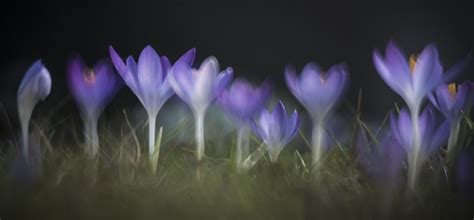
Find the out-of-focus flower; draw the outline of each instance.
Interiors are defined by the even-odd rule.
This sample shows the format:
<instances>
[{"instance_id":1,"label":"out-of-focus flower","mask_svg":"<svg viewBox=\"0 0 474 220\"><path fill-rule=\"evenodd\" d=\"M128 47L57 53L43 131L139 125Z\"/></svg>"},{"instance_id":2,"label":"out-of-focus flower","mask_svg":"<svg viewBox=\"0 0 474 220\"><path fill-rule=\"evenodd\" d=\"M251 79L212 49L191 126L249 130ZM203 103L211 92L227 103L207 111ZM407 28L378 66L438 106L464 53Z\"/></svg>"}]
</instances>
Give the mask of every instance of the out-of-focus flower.
<instances>
[{"instance_id":1,"label":"out-of-focus flower","mask_svg":"<svg viewBox=\"0 0 474 220\"><path fill-rule=\"evenodd\" d=\"M236 79L232 84L229 90L223 92L220 98L219 97L219 102L226 112L230 114L239 123L247 123L251 119L253 115L261 110L265 107L265 103L268 99L270 95L270 86L267 81L263 83L260 87L256 87L249 82L245 80L241 79Z\"/></svg>"},{"instance_id":2,"label":"out-of-focus flower","mask_svg":"<svg viewBox=\"0 0 474 220\"><path fill-rule=\"evenodd\" d=\"M394 42L389 42L385 52L385 60L378 50L373 51L373 61L377 71L390 88L402 97L407 104L411 111L419 111L423 100L433 89L442 83L451 79L467 65L469 59L465 60L444 73L439 58L437 49L433 43L426 46L418 57L413 55L408 58L404 55Z\"/></svg>"},{"instance_id":3,"label":"out-of-focus flower","mask_svg":"<svg viewBox=\"0 0 474 220\"><path fill-rule=\"evenodd\" d=\"M79 107L84 123L86 141L89 145L89 149L87 149L87 154L92 158L96 156L98 152L99 143L97 131L97 122L103 110L116 93L121 85L111 64L109 61L103 60L96 63L93 68L90 68L85 64L80 56L75 56L70 61L68 68L68 77L70 89Z\"/></svg>"},{"instance_id":4,"label":"out-of-focus flower","mask_svg":"<svg viewBox=\"0 0 474 220\"><path fill-rule=\"evenodd\" d=\"M268 99L270 95L270 86L267 80L259 87L254 86L249 82L243 79L237 79L232 84L229 90L224 91L218 100L223 109L236 121L238 127L235 156L236 168L241 171L243 158L248 152L248 123L254 114L260 111L265 107L265 103Z\"/></svg>"},{"instance_id":5,"label":"out-of-focus flower","mask_svg":"<svg viewBox=\"0 0 474 220\"><path fill-rule=\"evenodd\" d=\"M443 85L439 86L434 90L433 94L429 94L428 98L432 103L446 118L450 123L450 132L447 151L448 161L453 161L455 157L456 150L455 149L462 146L458 139L460 128L460 124L462 117L463 112L470 108L474 100L474 83L470 82L465 82L459 86L454 83L447 85Z\"/></svg>"},{"instance_id":6,"label":"out-of-focus flower","mask_svg":"<svg viewBox=\"0 0 474 220\"><path fill-rule=\"evenodd\" d=\"M268 153L269 151L270 160L274 163L276 162L280 153L288 142L292 140L296 134L299 127L300 120L296 109L291 116L288 116L285 107L280 100L272 112L265 110L262 111L259 118L256 122L252 120L252 127L255 132L264 142L267 148Z\"/></svg>"},{"instance_id":7,"label":"out-of-focus flower","mask_svg":"<svg viewBox=\"0 0 474 220\"><path fill-rule=\"evenodd\" d=\"M17 95L17 100L19 116L21 124L22 134L22 150L25 161L28 161L29 150L28 148L29 130L28 132L29 123L33 110L38 102L43 100L50 94L51 88L51 77L49 72L39 59L31 66L23 78L19 87Z\"/></svg>"},{"instance_id":8,"label":"out-of-focus flower","mask_svg":"<svg viewBox=\"0 0 474 220\"><path fill-rule=\"evenodd\" d=\"M314 167L319 162L323 154L325 143L324 137L326 132L325 129L325 123L331 111L341 98L344 91L347 86L348 78L346 71L343 65L336 65L330 68L326 74L314 63L308 63L304 68L299 79L296 74L294 68L287 66L285 73L286 82L290 90L293 94L306 109L310 115L313 121L312 140L312 162Z\"/></svg>"},{"instance_id":9,"label":"out-of-focus flower","mask_svg":"<svg viewBox=\"0 0 474 220\"><path fill-rule=\"evenodd\" d=\"M435 116L430 107L426 107L418 119L417 124L419 127L419 149L414 149L414 138L416 138L414 132L412 119L406 109L404 108L400 111L398 119L393 112L391 115L391 131L393 136L406 151L409 161L409 183L410 187L413 187L416 181L419 171L425 160L443 144L446 143L449 132L449 123L446 121L437 126Z\"/></svg>"},{"instance_id":10,"label":"out-of-focus flower","mask_svg":"<svg viewBox=\"0 0 474 220\"><path fill-rule=\"evenodd\" d=\"M365 132L361 132L358 137L356 143L358 154L358 160L370 176L374 178L375 182L382 186L389 187L393 186L397 181L397 177L399 177L403 165L403 161L406 155L403 148L400 145L393 137L389 136L385 137L379 142L368 140L369 136Z\"/></svg>"},{"instance_id":11,"label":"out-of-focus flower","mask_svg":"<svg viewBox=\"0 0 474 220\"><path fill-rule=\"evenodd\" d=\"M315 63L308 63L304 68L299 78L297 77L295 69L288 65L285 72L285 77L288 87L293 94L306 109L311 116L313 120L318 121L324 120L338 101L340 100L347 85L347 73L343 65L336 65L332 67L325 74Z\"/></svg>"},{"instance_id":12,"label":"out-of-focus flower","mask_svg":"<svg viewBox=\"0 0 474 220\"><path fill-rule=\"evenodd\" d=\"M149 154L150 158L154 154L155 140L155 131L156 117L161 108L168 99L173 95L173 91L170 86L168 74L171 68L170 61L164 56L160 58L159 56L151 46L148 46L143 49L139 57L138 64L131 55L126 60L126 64L121 58L114 49L110 45L109 50L111 58L118 72L127 85L134 93L143 105L148 114L149 128ZM195 53L195 49L191 49L182 56L178 61L191 65L194 61Z\"/></svg>"},{"instance_id":13,"label":"out-of-focus flower","mask_svg":"<svg viewBox=\"0 0 474 220\"><path fill-rule=\"evenodd\" d=\"M196 126L196 153L197 159L199 162L204 154L204 116L209 106L224 90L229 81L231 80L233 73L232 69L228 68L220 73L218 61L215 57L210 57L204 60L199 69L193 69L189 63L181 61L177 61L173 67L170 76L170 84L176 94L190 107L193 112Z\"/></svg>"},{"instance_id":14,"label":"out-of-focus flower","mask_svg":"<svg viewBox=\"0 0 474 220\"><path fill-rule=\"evenodd\" d=\"M170 80L171 85L176 94L192 109L195 114L204 114L209 106L224 90L226 86L232 77L233 71L230 67L219 74L219 65L217 59L214 57L210 57L204 60L199 69L193 69L187 62L177 62L173 68L172 74Z\"/></svg>"},{"instance_id":15,"label":"out-of-focus flower","mask_svg":"<svg viewBox=\"0 0 474 220\"><path fill-rule=\"evenodd\" d=\"M418 57L412 56L408 59L405 56L395 44L394 42L389 42L386 49L385 59L383 59L380 53L376 50L373 53L373 62L379 74L389 87L402 97L407 104L410 111L413 131L411 149L413 150L410 164L415 164L409 172L411 172L408 179L410 188L414 190L416 181L419 156L422 148L421 125L417 124L422 103L427 95L435 88L444 82L449 81L456 75L469 63L470 57L464 60L447 71L443 72L443 68L440 63L437 49L433 44L427 45Z\"/></svg>"},{"instance_id":16,"label":"out-of-focus flower","mask_svg":"<svg viewBox=\"0 0 474 220\"><path fill-rule=\"evenodd\" d=\"M447 85L441 85L436 88L433 93L428 96L429 99L434 106L450 121L458 121L462 116L462 112L469 108L473 104L474 98L474 83L470 82L465 82L458 86L454 83Z\"/></svg>"}]
</instances>

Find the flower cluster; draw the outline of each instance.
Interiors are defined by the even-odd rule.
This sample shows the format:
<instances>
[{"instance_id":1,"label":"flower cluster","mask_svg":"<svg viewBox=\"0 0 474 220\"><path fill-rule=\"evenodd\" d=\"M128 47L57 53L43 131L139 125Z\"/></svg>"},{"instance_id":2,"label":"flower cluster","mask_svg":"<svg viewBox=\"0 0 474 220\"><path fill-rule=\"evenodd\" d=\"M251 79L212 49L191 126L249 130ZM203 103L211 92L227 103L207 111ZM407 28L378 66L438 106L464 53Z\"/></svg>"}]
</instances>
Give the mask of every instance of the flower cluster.
<instances>
[{"instance_id":1,"label":"flower cluster","mask_svg":"<svg viewBox=\"0 0 474 220\"><path fill-rule=\"evenodd\" d=\"M86 153L91 158L95 158L99 153L99 141L97 129L97 123L103 110L112 99L123 82L134 93L147 112L149 131L149 156L158 155L160 143L155 141L155 127L157 114L166 102L175 94L191 109L195 120L196 156L198 162L203 160L205 151L204 120L209 108L214 102L235 121L238 132L235 150L235 160L237 169L248 168L245 164L263 149L267 151L271 162L276 163L282 150L297 135L300 124L300 116L296 110L289 116L282 101L278 101L273 110L268 111L266 107L272 99L272 85L268 80L257 86L243 78L239 78L231 82L235 71L230 67L221 70L217 59L211 56L204 60L199 67L195 68L196 49L191 49L173 63L166 56L161 56L150 46L143 48L137 62L131 55L124 60L111 45L109 51L111 63L108 58L98 62L93 68L89 68L78 55L70 60L68 71L69 87L77 103L84 122ZM459 136L459 127L474 101L474 84L466 81L459 86L450 83L469 61L469 57L445 72L442 65L435 45L430 44L417 56L406 57L393 41L387 45L384 58L376 49L373 53L373 60L376 70L389 87L404 99L407 107L391 114L390 121L390 131L381 143L358 138L357 147L362 164L373 175L391 179L399 173L406 157L408 164L408 188L415 189L417 178L424 163L446 143L448 147L448 160L464 143ZM312 131L311 141L312 169L314 173L318 173L328 150L336 144L330 141L329 123L348 86L349 76L346 66L341 64L335 65L325 71L315 63L311 62L304 67L299 75L291 65L285 68L285 79L289 90L304 108L311 119ZM49 95L51 88L51 76L39 60L29 69L21 83L18 93L18 107L23 136L23 156L28 159L28 124L35 105ZM251 129L262 141L262 146L253 153L249 152L249 133ZM429 100L432 106L440 112L443 117L439 117L430 105L424 106L424 100ZM375 146L382 149L378 151L366 150Z\"/></svg>"}]
</instances>

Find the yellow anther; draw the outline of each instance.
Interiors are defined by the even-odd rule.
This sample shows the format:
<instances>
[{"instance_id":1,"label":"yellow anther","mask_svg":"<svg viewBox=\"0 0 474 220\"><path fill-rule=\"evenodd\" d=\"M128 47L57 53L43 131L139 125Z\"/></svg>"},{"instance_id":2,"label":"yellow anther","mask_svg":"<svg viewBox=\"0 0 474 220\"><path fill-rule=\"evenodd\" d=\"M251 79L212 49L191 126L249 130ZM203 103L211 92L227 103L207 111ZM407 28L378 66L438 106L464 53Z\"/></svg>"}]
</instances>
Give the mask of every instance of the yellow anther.
<instances>
[{"instance_id":1,"label":"yellow anther","mask_svg":"<svg viewBox=\"0 0 474 220\"><path fill-rule=\"evenodd\" d=\"M94 69L90 68L86 68L83 73L83 78L86 83L90 84L94 84L96 81L96 75Z\"/></svg>"},{"instance_id":2,"label":"yellow anther","mask_svg":"<svg viewBox=\"0 0 474 220\"><path fill-rule=\"evenodd\" d=\"M457 85L454 83L452 83L448 85L448 90L452 98L455 98L457 93Z\"/></svg>"},{"instance_id":3,"label":"yellow anther","mask_svg":"<svg viewBox=\"0 0 474 220\"><path fill-rule=\"evenodd\" d=\"M410 54L409 61L409 68L411 73L412 73L413 75L414 71L416 65L416 61L417 57L416 56L412 54L411 56Z\"/></svg>"}]
</instances>

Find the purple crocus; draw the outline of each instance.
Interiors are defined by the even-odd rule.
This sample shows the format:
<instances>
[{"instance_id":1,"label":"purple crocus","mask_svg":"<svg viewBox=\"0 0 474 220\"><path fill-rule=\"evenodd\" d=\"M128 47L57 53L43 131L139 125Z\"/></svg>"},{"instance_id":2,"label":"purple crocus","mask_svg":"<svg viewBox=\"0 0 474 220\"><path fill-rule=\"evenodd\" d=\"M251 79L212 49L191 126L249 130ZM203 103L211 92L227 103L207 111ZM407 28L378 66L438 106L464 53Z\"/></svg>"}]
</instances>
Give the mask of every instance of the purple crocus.
<instances>
[{"instance_id":1,"label":"purple crocus","mask_svg":"<svg viewBox=\"0 0 474 220\"><path fill-rule=\"evenodd\" d=\"M369 135L363 130L359 134L356 140L356 147L358 154L358 160L369 176L373 177L378 186L388 187L388 191L397 181L403 166L402 167L405 156L404 150L392 136L386 136L382 138L380 142L375 140L369 140L370 135ZM361 129L364 129L362 126Z\"/></svg>"},{"instance_id":2,"label":"purple crocus","mask_svg":"<svg viewBox=\"0 0 474 220\"><path fill-rule=\"evenodd\" d=\"M264 109L260 114L259 118L256 122L252 120L252 127L255 132L264 142L269 153L270 159L272 163L276 163L279 155L287 143L288 143L293 139L296 134L299 127L300 120L296 109L291 116L288 116L285 107L280 100L272 112L270 112Z\"/></svg>"},{"instance_id":3,"label":"purple crocus","mask_svg":"<svg viewBox=\"0 0 474 220\"><path fill-rule=\"evenodd\" d=\"M243 79L237 79L232 84L229 90L223 92L219 99L219 103L226 112L230 114L237 124L238 128L237 142L235 160L237 169L242 169L242 157L248 153L248 124L254 114L265 108L265 103L270 96L270 87L268 81L264 82L260 87L256 87L249 82Z\"/></svg>"},{"instance_id":4,"label":"purple crocus","mask_svg":"<svg viewBox=\"0 0 474 220\"><path fill-rule=\"evenodd\" d=\"M428 94L435 88L442 83L450 80L466 66L469 61L469 58L450 69L443 74L443 68L441 65L436 47L432 44L427 45L418 57L412 56L408 59L406 57L396 45L393 41L387 45L385 59L383 59L381 54L376 50L373 53L373 62L379 74L389 87L402 97L408 106L411 115L413 126L412 151L411 164L417 165L421 155L419 155L420 149L426 143L421 143L420 125L418 125L419 112L421 108L422 103ZM418 171L413 170L419 168L416 166L411 166L409 171L412 175L409 176L409 187L414 190L416 180L411 178L416 178Z\"/></svg>"},{"instance_id":5,"label":"purple crocus","mask_svg":"<svg viewBox=\"0 0 474 220\"><path fill-rule=\"evenodd\" d=\"M449 130L449 123L446 121L438 125L436 123L436 119L434 114L430 107L426 107L419 117L417 123L413 123L408 111L404 108L400 111L398 119L393 112L391 115L391 131L394 138L405 150L407 154L409 167L408 174L408 183L410 188L413 189L416 184L416 180L421 167L426 159L434 152L439 149L441 145L447 141ZM414 146L414 141L415 135L413 125L415 124L419 125L419 148L415 149Z\"/></svg>"},{"instance_id":6,"label":"purple crocus","mask_svg":"<svg viewBox=\"0 0 474 220\"><path fill-rule=\"evenodd\" d=\"M116 93L120 85L113 67L109 61L103 60L96 63L93 68L89 68L84 62L80 56L75 56L70 61L68 68L68 77L70 89L79 107L84 124L86 142L89 148L85 151L90 158L96 157L99 147L99 140L97 132L97 123L100 116L105 107Z\"/></svg>"},{"instance_id":7,"label":"purple crocus","mask_svg":"<svg viewBox=\"0 0 474 220\"><path fill-rule=\"evenodd\" d=\"M263 109L266 102L270 96L270 86L268 81L264 82L260 87L256 87L246 80L242 79L236 79L231 85L229 90L224 91L219 99L219 102L225 111L231 115L238 123L247 123L252 117L255 113Z\"/></svg>"},{"instance_id":8,"label":"purple crocus","mask_svg":"<svg viewBox=\"0 0 474 220\"><path fill-rule=\"evenodd\" d=\"M348 79L347 73L343 65L336 65L332 67L325 74L315 63L308 63L303 69L300 78L297 77L295 69L289 66L287 66L285 73L285 78L289 89L298 100L306 109L310 115L313 123L312 140L312 162L314 167L318 163L322 156L324 147L324 143L325 123L332 110L341 98L344 91L347 85Z\"/></svg>"},{"instance_id":9,"label":"purple crocus","mask_svg":"<svg viewBox=\"0 0 474 220\"><path fill-rule=\"evenodd\" d=\"M161 108L168 99L173 95L173 91L170 86L168 74L171 68L170 60L163 56L161 58L151 46L147 46L142 50L137 63L131 55L126 60L126 64L119 56L112 46L110 46L109 50L111 58L118 72L126 84L138 98L144 107L148 115L149 127L149 156L151 157L155 151L155 135L156 117ZM178 61L181 61L190 65L194 62L195 53L195 49L191 49L184 54Z\"/></svg>"},{"instance_id":10,"label":"purple crocus","mask_svg":"<svg viewBox=\"0 0 474 220\"><path fill-rule=\"evenodd\" d=\"M465 82L458 86L454 83L447 85L441 85L436 88L433 93L428 96L428 97L431 102L446 118L451 124L450 133L447 152L448 152L448 159L450 160L454 159L454 155L458 140L457 141L463 112L470 108L473 103L474 99L474 83L470 82Z\"/></svg>"},{"instance_id":11,"label":"purple crocus","mask_svg":"<svg viewBox=\"0 0 474 220\"><path fill-rule=\"evenodd\" d=\"M17 96L17 100L19 116L21 124L22 138L22 155L27 163L29 159L29 149L28 145L29 135L29 122L31 118L32 113L35 107L38 102L43 100L50 94L51 88L51 77L49 72L39 59L29 68L22 80L18 90Z\"/></svg>"},{"instance_id":12,"label":"purple crocus","mask_svg":"<svg viewBox=\"0 0 474 220\"><path fill-rule=\"evenodd\" d=\"M196 130L196 152L197 160L200 161L204 154L204 116L209 106L224 90L229 81L231 80L233 73L232 69L228 68L219 74L219 65L217 59L214 57L210 57L204 60L199 69L193 69L188 62L178 61L173 67L170 76L170 84L174 91L191 109L194 115Z\"/></svg>"}]
</instances>

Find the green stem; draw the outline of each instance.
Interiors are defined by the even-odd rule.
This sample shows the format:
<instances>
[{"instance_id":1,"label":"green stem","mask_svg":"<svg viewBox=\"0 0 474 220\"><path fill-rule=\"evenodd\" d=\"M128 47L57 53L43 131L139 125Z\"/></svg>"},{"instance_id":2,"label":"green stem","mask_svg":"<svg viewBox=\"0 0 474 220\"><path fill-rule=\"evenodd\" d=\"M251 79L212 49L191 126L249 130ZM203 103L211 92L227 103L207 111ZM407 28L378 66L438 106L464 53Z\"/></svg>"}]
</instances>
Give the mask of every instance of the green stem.
<instances>
[{"instance_id":1,"label":"green stem","mask_svg":"<svg viewBox=\"0 0 474 220\"><path fill-rule=\"evenodd\" d=\"M323 123L319 121L318 121L313 124L312 135L312 165L314 169L318 164L319 163L322 156L323 147L322 145L324 140L323 139Z\"/></svg>"},{"instance_id":2,"label":"green stem","mask_svg":"<svg viewBox=\"0 0 474 220\"><path fill-rule=\"evenodd\" d=\"M248 154L248 142L247 127L246 125L243 125L238 129L237 136L236 157L235 155L236 167L238 171L239 171L243 169L243 157Z\"/></svg>"},{"instance_id":3,"label":"green stem","mask_svg":"<svg viewBox=\"0 0 474 220\"><path fill-rule=\"evenodd\" d=\"M26 162L30 161L29 160L29 119L24 121L22 120L21 124L22 134L22 154Z\"/></svg>"},{"instance_id":4,"label":"green stem","mask_svg":"<svg viewBox=\"0 0 474 220\"><path fill-rule=\"evenodd\" d=\"M149 157L151 158L155 150L155 141L156 137L155 133L156 125L156 115L158 114L149 114L148 117L149 126L148 124L149 130L149 135L148 137L149 141L148 145L149 151Z\"/></svg>"},{"instance_id":5,"label":"green stem","mask_svg":"<svg viewBox=\"0 0 474 220\"><path fill-rule=\"evenodd\" d=\"M196 128L195 128L196 148L196 156L198 163L202 160L202 158L204 155L205 148L204 143L204 113L196 113L195 116L195 124Z\"/></svg>"},{"instance_id":6,"label":"green stem","mask_svg":"<svg viewBox=\"0 0 474 220\"><path fill-rule=\"evenodd\" d=\"M457 120L452 122L450 130L450 135L448 141L448 146L447 150L448 160L449 162L453 162L455 158L456 148L457 143L458 141L458 137L460 129L460 120Z\"/></svg>"},{"instance_id":7,"label":"green stem","mask_svg":"<svg viewBox=\"0 0 474 220\"><path fill-rule=\"evenodd\" d=\"M99 148L99 139L97 129L98 118L96 117L91 117L85 120L85 132L86 144L88 147L87 153L89 158L94 158L97 156Z\"/></svg>"},{"instance_id":8,"label":"green stem","mask_svg":"<svg viewBox=\"0 0 474 220\"><path fill-rule=\"evenodd\" d=\"M411 111L411 116L413 132L413 143L411 157L409 159L408 182L408 187L411 191L415 191L418 176L420 171L421 164L420 157L423 155L420 155L421 150L421 146L419 130L418 118L419 118L418 112L420 112L416 109L413 111Z\"/></svg>"}]
</instances>

